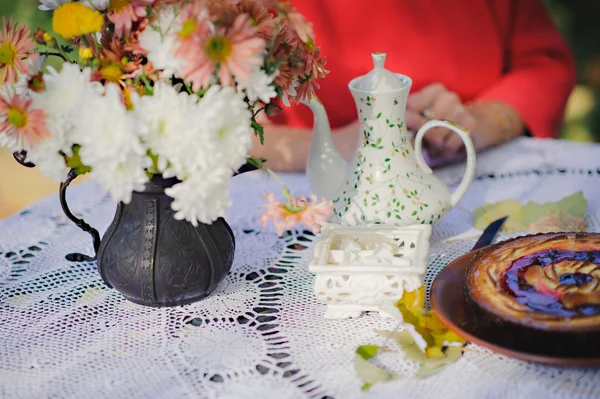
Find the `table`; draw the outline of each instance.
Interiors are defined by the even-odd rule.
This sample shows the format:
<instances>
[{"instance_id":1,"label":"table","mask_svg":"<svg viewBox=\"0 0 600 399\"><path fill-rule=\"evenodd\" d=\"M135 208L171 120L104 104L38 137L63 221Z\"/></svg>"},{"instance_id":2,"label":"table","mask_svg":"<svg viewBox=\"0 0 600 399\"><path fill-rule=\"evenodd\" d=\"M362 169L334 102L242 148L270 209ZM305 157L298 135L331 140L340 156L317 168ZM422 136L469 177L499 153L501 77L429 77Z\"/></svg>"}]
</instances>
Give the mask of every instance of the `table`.
<instances>
[{"instance_id":1,"label":"table","mask_svg":"<svg viewBox=\"0 0 600 399\"><path fill-rule=\"evenodd\" d=\"M15 216L0 221L0 398L387 398L391 397L414 398L600 398L600 369L574 369L543 366L502 357L475 346L460 359L433 377L422 380L410 378L374 386L364 394L352 367L355 348L366 343L382 344L382 338L373 331L392 328L395 323L370 314L354 320L323 320L324 307L312 294L312 276L307 270L315 237L299 229L280 239L271 228L263 231L258 221L263 189L277 190L277 183L258 171L236 177L231 190L235 205L227 218L237 237L236 259L231 272L213 295L198 303L182 307L163 309L146 308L129 302L102 284L94 263L70 263L63 256L72 251L92 253L91 239L65 218L55 197L48 198ZM589 231L600 231L600 145L523 138L479 155L475 182L457 208L453 209L433 231L427 283L451 260L468 251L476 240L469 213L484 203L511 198L542 201L555 200L582 189L589 205L587 222ZM72 188L68 199L75 213L103 232L111 220L115 206L91 181ZM410 377L418 368L397 353L382 359L397 373ZM464 166L455 165L435 172L448 184L457 185ZM283 175L285 181L296 194L309 193L304 175Z\"/></svg>"}]
</instances>

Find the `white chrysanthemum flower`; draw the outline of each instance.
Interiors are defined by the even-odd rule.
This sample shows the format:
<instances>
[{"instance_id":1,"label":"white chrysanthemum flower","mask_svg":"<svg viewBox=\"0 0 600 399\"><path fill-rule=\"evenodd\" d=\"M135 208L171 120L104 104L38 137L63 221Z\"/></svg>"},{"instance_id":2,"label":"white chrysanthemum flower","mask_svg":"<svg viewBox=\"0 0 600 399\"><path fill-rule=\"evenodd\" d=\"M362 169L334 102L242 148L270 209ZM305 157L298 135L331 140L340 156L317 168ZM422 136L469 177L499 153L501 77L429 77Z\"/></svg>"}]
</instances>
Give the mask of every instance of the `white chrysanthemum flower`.
<instances>
[{"instance_id":1,"label":"white chrysanthemum flower","mask_svg":"<svg viewBox=\"0 0 600 399\"><path fill-rule=\"evenodd\" d=\"M56 184L61 182L66 178L68 169L63 155L59 154L64 144L60 136L51 135L51 136L38 142L35 146L27 151L27 161L35 164L37 169L45 176L50 179Z\"/></svg>"},{"instance_id":2,"label":"white chrysanthemum flower","mask_svg":"<svg viewBox=\"0 0 600 399\"><path fill-rule=\"evenodd\" d=\"M71 0L38 0L40 1L40 5L38 7L39 10L46 11L54 10L63 4L68 3L73 1Z\"/></svg>"},{"instance_id":3,"label":"white chrysanthemum flower","mask_svg":"<svg viewBox=\"0 0 600 399\"><path fill-rule=\"evenodd\" d=\"M73 135L81 146L79 154L83 163L92 168L91 177L99 183L103 190L109 192L114 201L128 203L131 199L132 191L144 191L144 185L148 180L145 169L150 166L150 160L146 155L146 151L135 131L133 113L129 112L123 104L117 87L109 85L105 96L97 95L91 96L82 107L75 123L76 127Z\"/></svg>"},{"instance_id":4,"label":"white chrysanthemum flower","mask_svg":"<svg viewBox=\"0 0 600 399\"><path fill-rule=\"evenodd\" d=\"M101 84L94 82L90 82L91 74L90 69L80 70L76 64L64 63L61 71L57 72L54 68L48 66L48 71L44 75L46 89L42 92L29 92L34 108L43 109L46 114L46 126L50 133L50 137L39 140L35 147L28 150L27 160L35 163L43 174L57 183L63 180L66 176L64 159L60 152L68 155L72 154L71 147L76 143L73 133L75 126L74 121L79 114L80 108L90 97L103 91Z\"/></svg>"},{"instance_id":5,"label":"white chrysanthemum flower","mask_svg":"<svg viewBox=\"0 0 600 399\"><path fill-rule=\"evenodd\" d=\"M199 167L199 159L204 158L202 143L202 139L199 134L201 130L201 119L198 111L197 98L184 92L178 92L176 88L164 82L158 82L154 87L153 96L143 96L135 101L134 112L136 116L137 127L142 139L147 146L158 158L158 167L161 172L165 172L168 163L177 164L177 170L171 172L170 175L177 175L181 180Z\"/></svg>"},{"instance_id":6,"label":"white chrysanthemum flower","mask_svg":"<svg viewBox=\"0 0 600 399\"><path fill-rule=\"evenodd\" d=\"M108 7L110 3L110 0L82 0L81 3L86 6L93 9L100 11L105 11Z\"/></svg>"},{"instance_id":7,"label":"white chrysanthemum flower","mask_svg":"<svg viewBox=\"0 0 600 399\"><path fill-rule=\"evenodd\" d=\"M231 87L223 87L216 85L209 88L198 104L202 120L201 124L203 132L202 144L206 149L207 157L206 161L211 165L219 164L229 168L234 171L240 168L246 161L248 151L251 147L253 130L251 126L251 119L252 115L242 94L238 93Z\"/></svg>"},{"instance_id":8,"label":"white chrysanthemum flower","mask_svg":"<svg viewBox=\"0 0 600 399\"><path fill-rule=\"evenodd\" d=\"M63 142L61 148L66 154L71 155L71 146L76 143L76 139L72 135L74 126L73 122L83 104L92 96L104 92L101 84L97 82L91 82L91 70L87 68L81 71L76 64L64 63L60 72L49 66L48 72L44 74L45 91L38 93L30 93L36 108L43 109L47 116L46 125L54 138Z\"/></svg>"},{"instance_id":9,"label":"white chrysanthemum flower","mask_svg":"<svg viewBox=\"0 0 600 399\"><path fill-rule=\"evenodd\" d=\"M156 69L164 69L164 74L169 76L177 73L182 61L175 56L177 48L176 42L178 37L174 33L177 16L177 12L175 6L165 6L160 10L156 21L145 29L140 36L139 40L141 47L147 51L147 57Z\"/></svg>"},{"instance_id":10,"label":"white chrysanthemum flower","mask_svg":"<svg viewBox=\"0 0 600 399\"><path fill-rule=\"evenodd\" d=\"M258 68L250 74L250 81L247 83L237 81L237 88L239 92L245 92L250 102L254 102L260 99L263 103L268 104L271 98L277 97L277 93L271 84L278 74L278 70L275 74L269 76L264 71Z\"/></svg>"},{"instance_id":11,"label":"white chrysanthemum flower","mask_svg":"<svg viewBox=\"0 0 600 399\"><path fill-rule=\"evenodd\" d=\"M211 170L196 174L182 182L177 184L172 187L165 190L165 193L175 199L171 206L176 212L174 218L180 220L186 220L197 226L199 222L208 224L214 222L218 217L223 217L231 205L228 188L232 175L227 169L216 164Z\"/></svg>"}]
</instances>

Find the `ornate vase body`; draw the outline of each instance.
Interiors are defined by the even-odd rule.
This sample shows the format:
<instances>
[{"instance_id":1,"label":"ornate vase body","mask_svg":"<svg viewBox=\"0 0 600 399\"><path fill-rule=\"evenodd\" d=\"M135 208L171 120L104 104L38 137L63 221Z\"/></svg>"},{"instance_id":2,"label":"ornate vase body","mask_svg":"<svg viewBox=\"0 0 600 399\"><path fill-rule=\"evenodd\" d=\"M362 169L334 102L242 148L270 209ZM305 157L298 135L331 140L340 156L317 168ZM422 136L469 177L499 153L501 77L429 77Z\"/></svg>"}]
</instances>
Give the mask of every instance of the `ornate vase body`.
<instances>
[{"instance_id":1,"label":"ornate vase body","mask_svg":"<svg viewBox=\"0 0 600 399\"><path fill-rule=\"evenodd\" d=\"M222 218L209 225L199 224L196 228L189 222L176 220L171 206L172 198L163 193L165 189L177 183L177 179L164 179L156 177L147 183L145 192L134 192L130 204L118 204L114 219L101 240L97 258L99 271L106 284L115 289L133 302L150 306L171 306L182 305L194 302L210 294L229 271L233 261L235 245L233 232Z\"/></svg>"},{"instance_id":2,"label":"ornate vase body","mask_svg":"<svg viewBox=\"0 0 600 399\"><path fill-rule=\"evenodd\" d=\"M366 75L355 78L348 85L354 98L361 127L361 141L352 161L348 165L336 150L332 140L326 113L321 103L315 99L308 103L315 116L314 134L307 169L307 175L312 191L333 201L335 214L333 222L348 225L374 223L404 226L415 224L436 224L444 214L457 204L466 192L472 180L475 167L475 152L468 131L450 122L433 120L426 123L415 135L415 148L405 124L406 101L412 84L410 77L390 72L384 68L385 53L373 53L375 68ZM451 194L445 184L435 177L423 157L421 150L423 135L432 127L445 127L457 133L465 143L467 158L466 172L458 188Z\"/></svg>"}]
</instances>

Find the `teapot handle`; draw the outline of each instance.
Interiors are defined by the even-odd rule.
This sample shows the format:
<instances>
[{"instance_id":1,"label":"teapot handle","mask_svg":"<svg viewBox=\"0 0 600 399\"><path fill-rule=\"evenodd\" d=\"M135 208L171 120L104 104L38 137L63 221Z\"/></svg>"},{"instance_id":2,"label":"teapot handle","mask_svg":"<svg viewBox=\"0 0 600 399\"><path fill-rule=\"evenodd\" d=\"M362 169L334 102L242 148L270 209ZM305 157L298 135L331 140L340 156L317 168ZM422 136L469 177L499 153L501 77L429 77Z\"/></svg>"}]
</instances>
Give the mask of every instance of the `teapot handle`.
<instances>
[{"instance_id":1,"label":"teapot handle","mask_svg":"<svg viewBox=\"0 0 600 399\"><path fill-rule=\"evenodd\" d=\"M465 194L472 182L475 171L475 150L468 130L448 121L432 120L424 124L418 131L415 137L415 153L418 166L427 174L431 174L432 170L425 161L422 152L422 140L426 132L430 129L436 127L441 127L449 129L458 134L465 144L467 157L466 161L466 171L459 185L451 195L450 201L452 207L455 207Z\"/></svg>"}]
</instances>

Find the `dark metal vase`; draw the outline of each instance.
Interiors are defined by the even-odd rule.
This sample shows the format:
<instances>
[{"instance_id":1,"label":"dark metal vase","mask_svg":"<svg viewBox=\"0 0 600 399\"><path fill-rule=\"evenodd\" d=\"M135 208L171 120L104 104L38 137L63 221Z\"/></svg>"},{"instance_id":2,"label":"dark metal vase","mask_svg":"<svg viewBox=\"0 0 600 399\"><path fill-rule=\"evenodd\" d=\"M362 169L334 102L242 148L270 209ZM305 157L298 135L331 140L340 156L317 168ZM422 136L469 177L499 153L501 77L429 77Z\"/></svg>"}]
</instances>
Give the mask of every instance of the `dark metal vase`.
<instances>
[{"instance_id":1,"label":"dark metal vase","mask_svg":"<svg viewBox=\"0 0 600 399\"><path fill-rule=\"evenodd\" d=\"M235 248L234 233L222 217L210 225L200 224L195 228L190 222L176 220L171 205L173 199L165 194L165 189L177 183L178 179L164 179L156 175L146 185L145 192L134 192L130 204L119 203L113 220L101 240L97 230L72 214L66 200L66 191L69 185L77 176L72 169L65 180L60 186L59 197L62 208L68 218L92 236L96 255L92 257L78 253L67 254L66 259L74 262L93 261L97 259L99 273L106 284L121 293L130 301L144 305L158 307L185 305L199 300L209 295L224 278L232 266ZM25 167L36 166L26 161L26 152L14 153L15 159ZM245 165L236 174L254 170L253 166Z\"/></svg>"},{"instance_id":2,"label":"dark metal vase","mask_svg":"<svg viewBox=\"0 0 600 399\"><path fill-rule=\"evenodd\" d=\"M165 179L155 176L146 186L145 192L134 192L130 204L119 203L113 220L103 237L99 247L97 259L99 272L106 284L123 294L127 299L139 304L151 306L174 306L188 304L199 300L210 294L230 270L234 256L235 244L233 232L225 220L221 218L209 225L201 224L195 227L189 222L176 220L171 205L173 199L164 193L165 189L177 183L177 179Z\"/></svg>"}]
</instances>

